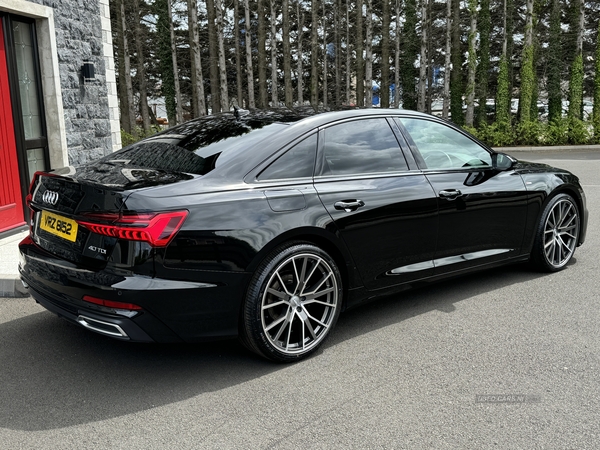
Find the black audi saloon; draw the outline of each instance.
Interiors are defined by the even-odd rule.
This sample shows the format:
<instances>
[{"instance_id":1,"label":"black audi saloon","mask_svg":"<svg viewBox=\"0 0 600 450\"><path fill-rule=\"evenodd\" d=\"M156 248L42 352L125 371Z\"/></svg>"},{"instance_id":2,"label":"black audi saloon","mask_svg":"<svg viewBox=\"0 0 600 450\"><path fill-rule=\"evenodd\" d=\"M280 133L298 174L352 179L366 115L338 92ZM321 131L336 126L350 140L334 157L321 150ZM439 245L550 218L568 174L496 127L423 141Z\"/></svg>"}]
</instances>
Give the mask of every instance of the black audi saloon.
<instances>
[{"instance_id":1,"label":"black audi saloon","mask_svg":"<svg viewBox=\"0 0 600 450\"><path fill-rule=\"evenodd\" d=\"M273 361L292 362L312 354L332 331L341 311L377 297L430 281L505 264L526 261L543 271L563 270L585 238L587 222L586 198L577 177L565 170L521 161L494 151L450 123L428 115L405 110L365 109L313 114L298 110L239 111L204 117L173 127L88 164L35 174L27 201L31 214L30 235L20 243L20 275L34 299L50 311L89 330L118 339L140 342L192 342L237 336L247 348Z\"/></svg>"}]
</instances>

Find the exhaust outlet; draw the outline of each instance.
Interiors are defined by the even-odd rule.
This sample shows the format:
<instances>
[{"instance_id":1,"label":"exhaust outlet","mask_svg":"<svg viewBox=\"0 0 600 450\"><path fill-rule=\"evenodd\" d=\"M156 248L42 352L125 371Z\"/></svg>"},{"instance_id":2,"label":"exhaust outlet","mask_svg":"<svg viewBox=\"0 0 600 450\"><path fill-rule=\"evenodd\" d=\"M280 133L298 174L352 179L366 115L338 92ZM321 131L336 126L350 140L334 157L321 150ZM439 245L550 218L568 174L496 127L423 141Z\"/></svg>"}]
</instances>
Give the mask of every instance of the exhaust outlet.
<instances>
[{"instance_id":1,"label":"exhaust outlet","mask_svg":"<svg viewBox=\"0 0 600 450\"><path fill-rule=\"evenodd\" d=\"M76 320L79 324L88 329L92 331L112 337L122 338L129 339L129 337L125 331L118 325L90 318L85 316L79 315Z\"/></svg>"}]
</instances>

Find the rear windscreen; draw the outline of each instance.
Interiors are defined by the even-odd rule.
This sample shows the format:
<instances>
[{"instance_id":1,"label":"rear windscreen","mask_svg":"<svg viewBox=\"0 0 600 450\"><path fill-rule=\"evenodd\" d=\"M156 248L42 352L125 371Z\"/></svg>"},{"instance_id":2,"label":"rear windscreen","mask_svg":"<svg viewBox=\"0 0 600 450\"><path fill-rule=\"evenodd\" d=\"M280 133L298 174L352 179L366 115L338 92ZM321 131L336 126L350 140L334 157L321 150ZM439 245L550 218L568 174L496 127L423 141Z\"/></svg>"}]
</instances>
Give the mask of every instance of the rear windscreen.
<instances>
[{"instance_id":1,"label":"rear windscreen","mask_svg":"<svg viewBox=\"0 0 600 450\"><path fill-rule=\"evenodd\" d=\"M288 126L287 122L292 122L303 118L296 115L266 114L246 118L236 119L233 114L223 114L194 120L172 128L122 149L103 158L97 162L161 170L173 171L204 175L230 158L251 147Z\"/></svg>"}]
</instances>

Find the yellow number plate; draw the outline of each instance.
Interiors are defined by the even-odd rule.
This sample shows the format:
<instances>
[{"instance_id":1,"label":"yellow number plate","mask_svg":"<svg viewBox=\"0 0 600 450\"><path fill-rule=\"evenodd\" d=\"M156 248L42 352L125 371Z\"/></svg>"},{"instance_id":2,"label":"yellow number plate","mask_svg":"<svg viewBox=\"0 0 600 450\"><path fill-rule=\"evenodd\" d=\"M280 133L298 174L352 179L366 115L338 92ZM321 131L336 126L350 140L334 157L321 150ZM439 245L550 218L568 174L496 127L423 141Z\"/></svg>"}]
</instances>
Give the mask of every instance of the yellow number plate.
<instances>
[{"instance_id":1,"label":"yellow number plate","mask_svg":"<svg viewBox=\"0 0 600 450\"><path fill-rule=\"evenodd\" d=\"M75 243L77 235L78 225L75 221L62 216L44 211L42 213L39 225L42 230Z\"/></svg>"}]
</instances>

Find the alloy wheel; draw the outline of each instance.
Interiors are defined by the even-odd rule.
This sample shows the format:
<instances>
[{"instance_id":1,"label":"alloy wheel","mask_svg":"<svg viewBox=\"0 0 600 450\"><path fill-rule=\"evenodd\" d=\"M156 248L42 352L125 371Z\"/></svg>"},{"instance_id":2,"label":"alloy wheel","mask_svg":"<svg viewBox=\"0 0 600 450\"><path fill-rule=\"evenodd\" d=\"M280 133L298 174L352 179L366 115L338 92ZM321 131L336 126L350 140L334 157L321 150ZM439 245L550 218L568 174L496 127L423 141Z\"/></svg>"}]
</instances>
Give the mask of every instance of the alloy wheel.
<instances>
[{"instance_id":1,"label":"alloy wheel","mask_svg":"<svg viewBox=\"0 0 600 450\"><path fill-rule=\"evenodd\" d=\"M579 218L576 206L567 198L563 198L554 204L546 219L544 227L544 252L547 262L555 268L559 268L565 265L570 259L576 248L579 230Z\"/></svg>"},{"instance_id":2,"label":"alloy wheel","mask_svg":"<svg viewBox=\"0 0 600 450\"><path fill-rule=\"evenodd\" d=\"M338 306L338 284L332 267L320 256L310 253L300 253L287 258L273 271L269 279L261 301L261 317L262 327L267 339L278 351L288 355L295 355L307 352L318 345L325 337L334 320Z\"/></svg>"}]
</instances>

